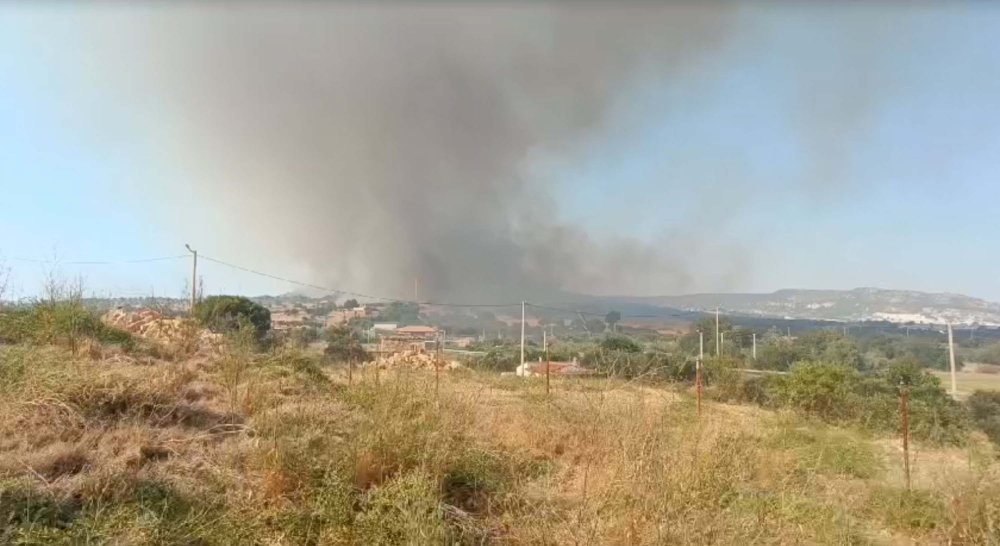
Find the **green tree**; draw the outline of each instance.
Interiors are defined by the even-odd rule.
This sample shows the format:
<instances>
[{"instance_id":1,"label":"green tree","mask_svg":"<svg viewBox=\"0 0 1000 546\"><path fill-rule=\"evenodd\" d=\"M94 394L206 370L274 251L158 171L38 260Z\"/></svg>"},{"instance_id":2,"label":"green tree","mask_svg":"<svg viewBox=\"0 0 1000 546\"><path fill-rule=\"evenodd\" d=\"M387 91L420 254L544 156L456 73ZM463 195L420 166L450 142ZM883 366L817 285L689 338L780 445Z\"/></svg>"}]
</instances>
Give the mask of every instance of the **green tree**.
<instances>
[{"instance_id":1,"label":"green tree","mask_svg":"<svg viewBox=\"0 0 1000 546\"><path fill-rule=\"evenodd\" d=\"M419 312L419 305L414 303L406 302L391 302L379 315L380 320L387 322L394 322L403 325L410 325L420 323Z\"/></svg>"},{"instance_id":2,"label":"green tree","mask_svg":"<svg viewBox=\"0 0 1000 546\"><path fill-rule=\"evenodd\" d=\"M325 355L333 360L344 361L354 360L359 362L368 360L369 356L363 347L354 331L345 326L338 326L329 329L326 334L327 346L324 351Z\"/></svg>"},{"instance_id":3,"label":"green tree","mask_svg":"<svg viewBox=\"0 0 1000 546\"><path fill-rule=\"evenodd\" d=\"M615 327L617 323L621 321L621 313L617 311L609 311L605 317L605 322L608 326L611 331L615 331Z\"/></svg>"},{"instance_id":4,"label":"green tree","mask_svg":"<svg viewBox=\"0 0 1000 546\"><path fill-rule=\"evenodd\" d=\"M631 353L637 353L641 351L641 347L633 340L625 336L615 336L609 335L601 342L600 347L605 350L614 351L621 351Z\"/></svg>"},{"instance_id":5,"label":"green tree","mask_svg":"<svg viewBox=\"0 0 1000 546\"><path fill-rule=\"evenodd\" d=\"M599 319L590 319L586 321L586 328L591 334L598 333L602 333L605 329L605 322Z\"/></svg>"},{"instance_id":6,"label":"green tree","mask_svg":"<svg viewBox=\"0 0 1000 546\"><path fill-rule=\"evenodd\" d=\"M841 337L827 344L823 351L821 358L825 361L846 366L855 369L860 369L864 368L864 361L857 343L853 339Z\"/></svg>"},{"instance_id":7,"label":"green tree","mask_svg":"<svg viewBox=\"0 0 1000 546\"><path fill-rule=\"evenodd\" d=\"M344 309L354 309L360 306L359 302L355 299L352 298L345 301L343 305Z\"/></svg>"},{"instance_id":8,"label":"green tree","mask_svg":"<svg viewBox=\"0 0 1000 546\"><path fill-rule=\"evenodd\" d=\"M229 333L237 332L240 327L240 321L245 320L252 326L258 339L264 337L271 328L271 318L270 311L265 307L245 297L220 295L222 296L209 296L196 304L193 311L193 315L198 322L216 332Z\"/></svg>"}]
</instances>

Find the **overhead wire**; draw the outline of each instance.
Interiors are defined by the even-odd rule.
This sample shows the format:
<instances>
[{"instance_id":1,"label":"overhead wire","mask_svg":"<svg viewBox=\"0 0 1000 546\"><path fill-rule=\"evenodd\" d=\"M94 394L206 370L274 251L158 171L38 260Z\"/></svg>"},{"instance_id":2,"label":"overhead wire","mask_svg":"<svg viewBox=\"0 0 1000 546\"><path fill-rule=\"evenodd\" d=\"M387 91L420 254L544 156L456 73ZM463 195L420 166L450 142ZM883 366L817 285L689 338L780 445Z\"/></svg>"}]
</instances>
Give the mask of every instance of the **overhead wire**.
<instances>
[{"instance_id":1,"label":"overhead wire","mask_svg":"<svg viewBox=\"0 0 1000 546\"><path fill-rule=\"evenodd\" d=\"M520 306L521 302L515 303L468 303L440 302L387 297L327 287L311 283L307 283L249 268L204 255L199 253L199 257L211 262L241 271L284 282L329 293L335 295L345 295L379 301L390 302L410 303L414 304L453 307L478 308L495 308Z\"/></svg>"},{"instance_id":2,"label":"overhead wire","mask_svg":"<svg viewBox=\"0 0 1000 546\"><path fill-rule=\"evenodd\" d=\"M23 262L44 264L67 265L110 265L133 264L175 260L189 257L186 255L176 255L174 256L165 256L149 258L122 260L86 260L80 261L56 260L46 260L15 257L10 257L11 260Z\"/></svg>"}]
</instances>

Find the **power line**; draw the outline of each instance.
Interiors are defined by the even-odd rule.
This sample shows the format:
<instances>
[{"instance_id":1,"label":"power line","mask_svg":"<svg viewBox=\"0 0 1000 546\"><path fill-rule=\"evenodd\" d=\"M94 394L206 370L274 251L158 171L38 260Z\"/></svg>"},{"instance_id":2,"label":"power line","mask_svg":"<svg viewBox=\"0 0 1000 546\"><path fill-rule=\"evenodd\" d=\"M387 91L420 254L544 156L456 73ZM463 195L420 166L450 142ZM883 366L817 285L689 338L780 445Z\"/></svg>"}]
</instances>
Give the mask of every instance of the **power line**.
<instances>
[{"instance_id":1,"label":"power line","mask_svg":"<svg viewBox=\"0 0 1000 546\"><path fill-rule=\"evenodd\" d=\"M311 283L304 282L268 273L199 254L201 258L223 266L264 277L337 295L345 295L380 301L410 303L421 305L427 305L453 307L478 308L486 307L490 308L511 307L521 306L521 303L464 303L420 301L380 296L327 287Z\"/></svg>"},{"instance_id":2,"label":"power line","mask_svg":"<svg viewBox=\"0 0 1000 546\"><path fill-rule=\"evenodd\" d=\"M587 311L553 306L548 304L535 304L530 302L525 305L539 309L561 312L572 314L585 315L599 317L606 317L608 312L603 312ZM664 312L657 314L622 314L620 318L648 318L683 317L690 315L691 313Z\"/></svg>"},{"instance_id":3,"label":"power line","mask_svg":"<svg viewBox=\"0 0 1000 546\"><path fill-rule=\"evenodd\" d=\"M62 265L60 264L71 265L115 265L144 263L182 259L188 257L185 255L179 255L175 256L168 256L127 260L96 260L74 261L52 260L44 260L15 257L8 258L15 261L33 263Z\"/></svg>"}]
</instances>

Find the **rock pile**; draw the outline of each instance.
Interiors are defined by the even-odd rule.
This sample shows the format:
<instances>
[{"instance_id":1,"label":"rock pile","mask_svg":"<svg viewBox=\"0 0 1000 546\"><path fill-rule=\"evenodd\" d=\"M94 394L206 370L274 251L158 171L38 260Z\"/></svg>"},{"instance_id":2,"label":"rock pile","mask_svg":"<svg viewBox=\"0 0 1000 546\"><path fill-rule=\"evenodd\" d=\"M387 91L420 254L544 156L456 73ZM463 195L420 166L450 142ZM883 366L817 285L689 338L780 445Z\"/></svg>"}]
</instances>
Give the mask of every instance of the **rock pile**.
<instances>
[{"instance_id":1,"label":"rock pile","mask_svg":"<svg viewBox=\"0 0 1000 546\"><path fill-rule=\"evenodd\" d=\"M434 355L429 353L411 350L406 350L385 356L377 363L381 369L400 369L423 370L435 370L436 359ZM452 361L442 360L441 365L442 370L456 369L461 365L456 361ZM371 365L377 364L372 361Z\"/></svg>"},{"instance_id":2,"label":"rock pile","mask_svg":"<svg viewBox=\"0 0 1000 546\"><path fill-rule=\"evenodd\" d=\"M104 314L101 319L105 324L128 332L143 339L173 349L202 353L216 351L222 342L222 336L202 328L188 319L168 317L152 309L141 309L134 311L128 311L121 309L114 309Z\"/></svg>"}]
</instances>

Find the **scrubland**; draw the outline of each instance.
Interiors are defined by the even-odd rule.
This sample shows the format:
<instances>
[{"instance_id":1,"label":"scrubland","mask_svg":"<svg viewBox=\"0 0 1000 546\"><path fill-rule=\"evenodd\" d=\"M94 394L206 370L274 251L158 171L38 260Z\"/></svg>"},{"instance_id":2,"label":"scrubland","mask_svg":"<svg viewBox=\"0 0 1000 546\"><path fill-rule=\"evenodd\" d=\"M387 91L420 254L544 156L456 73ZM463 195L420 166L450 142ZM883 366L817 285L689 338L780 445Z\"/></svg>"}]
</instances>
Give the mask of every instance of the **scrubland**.
<instances>
[{"instance_id":1,"label":"scrubland","mask_svg":"<svg viewBox=\"0 0 1000 546\"><path fill-rule=\"evenodd\" d=\"M709 387L699 416L690 384L646 384L606 378L555 379L548 395L543 382L470 370L441 372L355 370L349 385L345 366L286 346L263 350L244 339L231 339L211 355L148 348L113 336L69 343L54 335L0 344L0 543L39 544L1000 544L1000 460L995 447L978 431L950 444L916 441L911 445L912 488L906 488L899 437L889 432L827 424L798 411L719 402Z\"/></svg>"}]
</instances>

